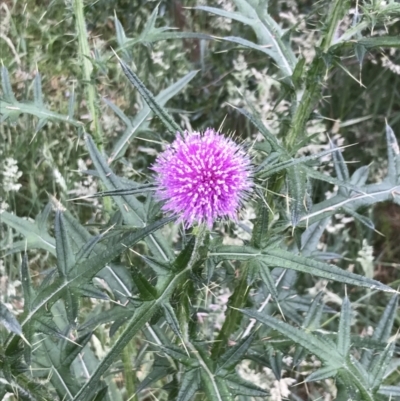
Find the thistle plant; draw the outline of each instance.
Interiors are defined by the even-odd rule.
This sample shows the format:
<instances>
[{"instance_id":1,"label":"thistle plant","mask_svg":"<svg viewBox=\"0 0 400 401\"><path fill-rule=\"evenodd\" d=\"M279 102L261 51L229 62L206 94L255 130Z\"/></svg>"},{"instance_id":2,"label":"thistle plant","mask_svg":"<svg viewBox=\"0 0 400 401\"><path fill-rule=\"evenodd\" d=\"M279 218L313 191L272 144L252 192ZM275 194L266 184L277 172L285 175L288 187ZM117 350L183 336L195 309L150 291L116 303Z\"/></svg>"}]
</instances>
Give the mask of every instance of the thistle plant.
<instances>
[{"instance_id":1,"label":"thistle plant","mask_svg":"<svg viewBox=\"0 0 400 401\"><path fill-rule=\"evenodd\" d=\"M337 125L328 130L323 108L331 95L329 77L342 71L347 84L357 79L347 58L356 60L356 73L381 49L400 47L397 23L400 12L399 3L359 1L353 10L345 0L311 4L304 19L318 29L318 40L312 42L313 53L304 58L295 46L296 25L284 30L278 21L289 14L263 0L218 1L212 7L201 2L193 9L175 11L180 16L187 12L187 21L209 21L211 15L230 20L231 37L222 32L206 32L209 23L193 23L193 31L171 30L163 1L149 14L140 31L126 32L118 8L113 16L115 35L99 48L89 40L86 24L91 12L108 13L108 7L91 10L80 0L74 0L64 8L79 50L78 83L63 101L64 112L51 106L38 70L30 86L34 100L23 100L14 84L15 64L2 66L1 135L0 154L19 166L18 175L11 194L0 193L0 255L0 398L16 400L178 400L342 400L377 401L399 399L398 278L383 281L374 276L372 255L364 250L376 229L371 211L376 203L400 205L400 151L394 128L398 120L388 112L386 124L380 121L387 147L382 179L376 180L370 165L352 167L343 156L354 149L337 144ZM272 96L275 103L264 116L262 105L250 101L260 95L256 89L247 89L254 97L242 95L219 130L225 110L220 104L220 77L204 85L212 74L229 64L228 50L258 58L254 75L268 72L280 90ZM185 54L185 66L174 75L173 67L152 74L144 58L160 43L171 43L169 63ZM79 176L74 170L78 163L88 166L82 172L98 183L100 191L74 200L70 195ZM41 192L27 171L38 171L50 160L56 165L53 181ZM352 241L338 241L328 234L333 225L341 233L337 219L351 218ZM109 79L124 92L130 102L101 97L112 85L102 85ZM360 115L349 122L335 121L341 130L373 118ZM106 113L115 113L116 132L107 133ZM33 155L16 151L29 134ZM197 90L219 83L211 108L209 90ZM355 259L367 256L371 268L362 270ZM233 119L244 122L242 132L231 132ZM138 21L143 21L143 6L132 6ZM54 152L54 137L61 138L62 151ZM199 51L188 55L188 44ZM214 56L222 57L221 65L215 65ZM157 27L161 18L169 26ZM34 219L31 211L41 208ZM66 176L60 185L61 170Z\"/></svg>"}]
</instances>

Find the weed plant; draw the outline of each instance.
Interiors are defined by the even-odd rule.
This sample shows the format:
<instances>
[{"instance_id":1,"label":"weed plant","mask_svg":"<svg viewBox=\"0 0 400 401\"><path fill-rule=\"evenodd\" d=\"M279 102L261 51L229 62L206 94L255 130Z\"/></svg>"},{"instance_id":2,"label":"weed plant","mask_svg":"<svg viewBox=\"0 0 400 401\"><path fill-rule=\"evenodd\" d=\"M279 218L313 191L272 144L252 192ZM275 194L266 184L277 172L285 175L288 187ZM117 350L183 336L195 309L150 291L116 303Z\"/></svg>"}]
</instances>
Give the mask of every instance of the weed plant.
<instances>
[{"instance_id":1,"label":"weed plant","mask_svg":"<svg viewBox=\"0 0 400 401\"><path fill-rule=\"evenodd\" d=\"M400 399L400 365L398 297L400 254L400 153L396 133L400 132L400 97L398 88L400 69L400 3L394 0L322 1L223 0L99 1L74 0L30 1L4 1L0 7L1 79L0 178L0 399L85 401L210 400L374 401ZM213 168L213 156L223 175L206 190L223 192L224 198L203 197L204 204L178 202L174 191L183 181L197 192L199 184L185 177L189 159L184 156L181 170L169 145L188 137L198 146L215 134L191 137L210 128L218 132L218 138L191 169ZM237 202L229 203L238 190Z\"/></svg>"}]
</instances>

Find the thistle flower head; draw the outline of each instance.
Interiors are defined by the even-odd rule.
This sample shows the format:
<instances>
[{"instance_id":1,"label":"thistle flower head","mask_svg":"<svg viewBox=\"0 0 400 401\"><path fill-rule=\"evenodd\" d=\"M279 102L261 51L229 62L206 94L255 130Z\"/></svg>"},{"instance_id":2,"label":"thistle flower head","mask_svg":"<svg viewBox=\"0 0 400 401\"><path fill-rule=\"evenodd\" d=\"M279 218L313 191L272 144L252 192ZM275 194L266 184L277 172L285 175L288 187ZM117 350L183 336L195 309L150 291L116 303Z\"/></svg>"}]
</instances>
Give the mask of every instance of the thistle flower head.
<instances>
[{"instance_id":1,"label":"thistle flower head","mask_svg":"<svg viewBox=\"0 0 400 401\"><path fill-rule=\"evenodd\" d=\"M198 132L178 134L174 142L162 153L158 157L152 168L157 174L155 179L157 185L156 196L160 199L165 201L163 210L178 216L178 221L183 221L187 228L195 223L206 223L210 229L217 218L227 218L236 220L238 211L253 185L251 177L252 170L250 160L243 148L230 139L216 132L212 129L208 129L202 134Z\"/></svg>"}]
</instances>

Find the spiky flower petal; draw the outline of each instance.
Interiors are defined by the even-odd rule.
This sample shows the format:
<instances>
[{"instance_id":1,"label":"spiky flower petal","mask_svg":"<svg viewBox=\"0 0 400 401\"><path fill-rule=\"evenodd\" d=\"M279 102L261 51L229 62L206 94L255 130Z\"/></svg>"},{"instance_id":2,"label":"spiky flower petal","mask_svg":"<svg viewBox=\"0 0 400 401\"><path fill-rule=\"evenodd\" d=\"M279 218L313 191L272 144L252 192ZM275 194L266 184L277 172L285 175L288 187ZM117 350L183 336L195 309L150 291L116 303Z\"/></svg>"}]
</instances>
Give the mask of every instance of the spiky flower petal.
<instances>
[{"instance_id":1,"label":"spiky flower petal","mask_svg":"<svg viewBox=\"0 0 400 401\"><path fill-rule=\"evenodd\" d=\"M216 132L212 129L208 129L202 134L198 132L178 134L175 140L165 151L160 154L152 168L157 174L155 179L158 187L156 193L157 198L165 201L163 210L177 216L179 221L183 221L187 228L195 223L205 223L211 228L214 221L219 218L237 219L237 212L253 186L251 176L252 172L250 160L243 148L230 139Z\"/></svg>"}]
</instances>

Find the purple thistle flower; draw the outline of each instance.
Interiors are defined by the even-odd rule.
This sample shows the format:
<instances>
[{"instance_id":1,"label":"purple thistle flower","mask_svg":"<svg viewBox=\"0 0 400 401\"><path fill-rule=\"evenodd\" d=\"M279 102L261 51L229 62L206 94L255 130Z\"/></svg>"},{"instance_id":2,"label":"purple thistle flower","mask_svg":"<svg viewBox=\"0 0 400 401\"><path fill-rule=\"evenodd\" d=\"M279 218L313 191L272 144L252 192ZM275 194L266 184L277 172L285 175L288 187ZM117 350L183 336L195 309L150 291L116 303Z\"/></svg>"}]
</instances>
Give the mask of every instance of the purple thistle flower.
<instances>
[{"instance_id":1,"label":"purple thistle flower","mask_svg":"<svg viewBox=\"0 0 400 401\"><path fill-rule=\"evenodd\" d=\"M160 154L152 168L158 174L155 179L157 185L156 196L165 202L163 210L178 216L178 221L183 221L186 227L192 226L194 222L205 223L211 228L215 220L222 217L237 220L237 212L253 186L251 177L252 171L250 160L243 148L230 139L216 132L212 129L208 129L202 134L198 132L178 134L175 140L165 151Z\"/></svg>"}]
</instances>

